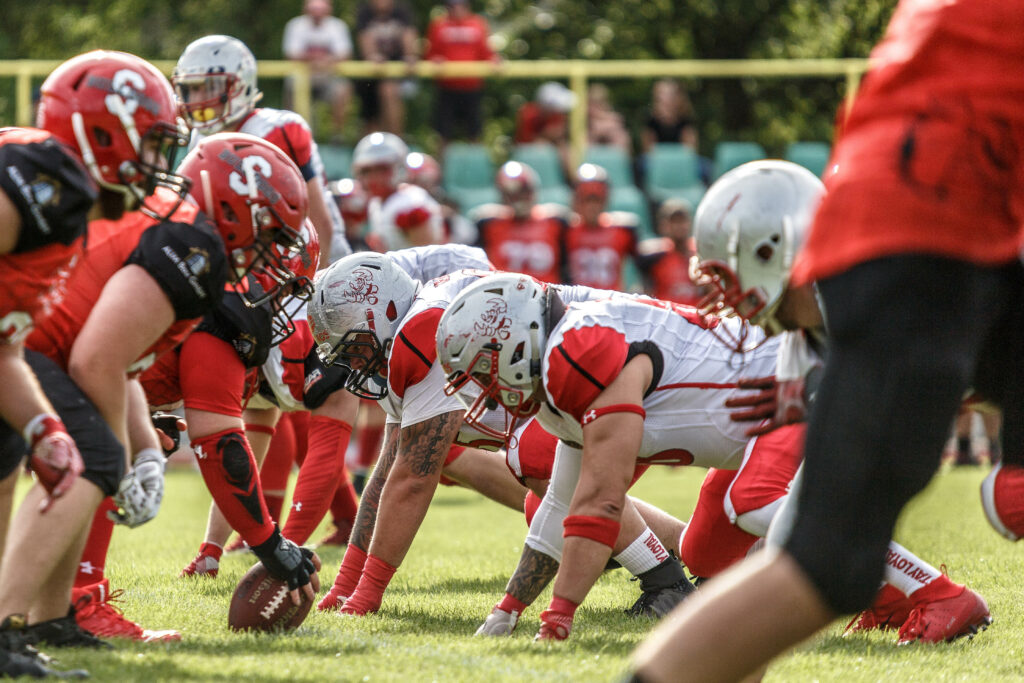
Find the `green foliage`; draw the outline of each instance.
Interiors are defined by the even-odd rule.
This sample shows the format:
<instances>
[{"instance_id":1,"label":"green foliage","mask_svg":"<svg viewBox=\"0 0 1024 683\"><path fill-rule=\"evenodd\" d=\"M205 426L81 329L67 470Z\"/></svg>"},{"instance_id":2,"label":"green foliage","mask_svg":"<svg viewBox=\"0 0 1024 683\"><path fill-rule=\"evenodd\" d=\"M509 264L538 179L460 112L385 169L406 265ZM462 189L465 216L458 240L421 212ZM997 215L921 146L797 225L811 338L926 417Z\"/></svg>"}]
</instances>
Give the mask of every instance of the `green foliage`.
<instances>
[{"instance_id":1,"label":"green foliage","mask_svg":"<svg viewBox=\"0 0 1024 683\"><path fill-rule=\"evenodd\" d=\"M233 634L226 628L227 606L236 582L254 561L250 554L226 556L218 579L179 579L177 573L197 550L205 524L208 495L197 472L171 470L163 509L156 520L135 530L116 529L107 568L114 589L125 589L120 604L126 615L151 628L177 627L185 634L181 644L118 644L114 652L54 651L65 667L87 667L95 680L346 681L616 681L627 670L631 653L652 627L650 622L632 620L621 613L639 593L621 569L604 575L578 613L572 638L563 644L532 643L540 611L550 598L550 588L526 614L513 637L504 641L472 637L472 632L500 596L520 553L526 529L521 516L462 489L441 487L415 542L386 595L381 614L361 619L314 612L297 632L277 636ZM967 583L987 599L996 623L972 641L962 640L950 645L897 647L895 633L878 631L841 638L847 617L836 621L827 631L773 664L765 681L1007 681L1024 679L1018 574L1024 548L1001 540L986 524L976 496L984 471L966 468L944 472L906 511L897 530L897 540L933 564L945 563L953 580ZM636 486L633 493L684 519L691 513L704 471L694 468L653 468ZM321 549L323 590L331 583L343 553L339 548Z\"/></svg>"},{"instance_id":2,"label":"green foliage","mask_svg":"<svg viewBox=\"0 0 1024 683\"><path fill-rule=\"evenodd\" d=\"M895 4L894 0L608 0L478 0L473 7L488 18L505 59L733 59L779 57L864 57L880 37ZM149 58L175 59L187 42L207 33L229 33L248 43L259 59L281 58L281 33L287 20L301 11L301 1L267 3L256 0L183 0L171 4L141 0L66 0L42 3L12 3L4 9L5 32L0 33L0 58L65 58L94 47L128 50ZM710 157L716 142L725 139L756 140L778 155L787 142L798 139L830 140L834 114L843 92L840 79L708 79L688 82L702 132L702 152ZM500 81L488 83L486 138L500 156L507 152L515 109L535 92L537 81ZM636 135L643 124L650 91L650 79L617 79L609 81L615 101ZM437 137L431 132L432 90L426 83L409 103L409 130L412 141L432 151ZM436 0L411 0L421 33L440 3ZM12 88L0 83L0 119L10 120ZM334 9L354 28L356 2L337 2ZM265 83L267 105L280 106L280 84Z\"/></svg>"}]
</instances>

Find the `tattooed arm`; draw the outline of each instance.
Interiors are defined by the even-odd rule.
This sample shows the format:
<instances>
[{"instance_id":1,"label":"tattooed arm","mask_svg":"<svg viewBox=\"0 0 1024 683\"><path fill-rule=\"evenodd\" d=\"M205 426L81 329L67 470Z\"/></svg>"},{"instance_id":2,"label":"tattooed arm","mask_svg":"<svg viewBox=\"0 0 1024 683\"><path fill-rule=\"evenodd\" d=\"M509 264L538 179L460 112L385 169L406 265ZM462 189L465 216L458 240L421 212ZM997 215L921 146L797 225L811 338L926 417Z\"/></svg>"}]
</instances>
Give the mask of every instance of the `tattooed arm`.
<instances>
[{"instance_id":1,"label":"tattooed arm","mask_svg":"<svg viewBox=\"0 0 1024 683\"><path fill-rule=\"evenodd\" d=\"M371 476L361 496L349 543L366 552L369 548L374 533L382 489L394 462L397 453L400 431L398 423L388 423L385 428L382 451Z\"/></svg>"},{"instance_id":2,"label":"tattooed arm","mask_svg":"<svg viewBox=\"0 0 1024 683\"><path fill-rule=\"evenodd\" d=\"M559 564L558 560L528 546L525 546L517 567L506 588L506 593L527 605L531 605L534 601L557 574Z\"/></svg>"},{"instance_id":3,"label":"tattooed arm","mask_svg":"<svg viewBox=\"0 0 1024 683\"><path fill-rule=\"evenodd\" d=\"M460 410L442 414L402 429L398 441L396 455L380 494L376 529L368 552L396 568L401 564L421 524L440 479L441 469L463 421L464 412ZM358 516L355 529L359 528ZM361 502L360 513L364 510Z\"/></svg>"}]
</instances>

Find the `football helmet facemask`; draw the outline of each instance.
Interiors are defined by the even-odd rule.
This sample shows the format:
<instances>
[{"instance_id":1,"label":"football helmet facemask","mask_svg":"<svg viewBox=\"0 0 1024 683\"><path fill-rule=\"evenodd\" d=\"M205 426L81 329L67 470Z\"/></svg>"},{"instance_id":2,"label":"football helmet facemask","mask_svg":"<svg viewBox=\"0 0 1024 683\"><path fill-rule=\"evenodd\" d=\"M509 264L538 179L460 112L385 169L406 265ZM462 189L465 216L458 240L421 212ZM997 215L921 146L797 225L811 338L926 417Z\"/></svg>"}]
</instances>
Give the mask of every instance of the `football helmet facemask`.
<instances>
[{"instance_id":1,"label":"football helmet facemask","mask_svg":"<svg viewBox=\"0 0 1024 683\"><path fill-rule=\"evenodd\" d=\"M410 154L406 143L395 134L384 132L374 132L359 141L353 151L352 168L353 173L371 196L384 198L392 194L407 177L406 157Z\"/></svg>"},{"instance_id":2,"label":"football helmet facemask","mask_svg":"<svg viewBox=\"0 0 1024 683\"><path fill-rule=\"evenodd\" d=\"M179 58L171 76L181 115L189 127L206 135L219 132L238 122L252 111L263 94L257 89L257 63L251 51L241 40L225 35L209 35L194 41L187 46Z\"/></svg>"}]
</instances>

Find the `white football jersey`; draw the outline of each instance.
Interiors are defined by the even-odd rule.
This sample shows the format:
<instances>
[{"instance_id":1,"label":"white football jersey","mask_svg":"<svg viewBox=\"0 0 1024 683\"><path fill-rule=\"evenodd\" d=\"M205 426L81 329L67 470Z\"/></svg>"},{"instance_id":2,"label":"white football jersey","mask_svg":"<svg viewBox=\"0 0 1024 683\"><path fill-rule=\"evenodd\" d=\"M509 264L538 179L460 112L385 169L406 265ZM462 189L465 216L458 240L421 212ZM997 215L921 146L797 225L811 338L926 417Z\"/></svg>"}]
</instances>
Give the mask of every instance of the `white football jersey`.
<instances>
[{"instance_id":1,"label":"white football jersey","mask_svg":"<svg viewBox=\"0 0 1024 683\"><path fill-rule=\"evenodd\" d=\"M371 198L368 207L368 223L370 232L381 239L388 250L402 249L413 246L407 238L405 232L399 225L403 218L413 212L424 211L428 215L426 220L431 232L431 242L439 244L444 242L443 218L440 205L421 187L410 184L402 184L395 192L382 201L379 197Z\"/></svg>"},{"instance_id":2,"label":"white football jersey","mask_svg":"<svg viewBox=\"0 0 1024 683\"><path fill-rule=\"evenodd\" d=\"M642 462L736 469L742 461L749 425L731 420L725 401L736 394L738 379L773 375L779 339L771 337L742 355L728 348L707 328L714 325L739 326L738 319L705 318L692 308L655 300L619 298L571 305L549 335L542 361L542 377L548 403L536 416L547 431L573 446L583 444L582 425L588 418L590 405L632 357L643 352L651 357L654 367L654 381L642 403L645 411L644 434L637 459ZM751 344L761 342L765 336L759 328L751 328Z\"/></svg>"},{"instance_id":3,"label":"white football jersey","mask_svg":"<svg viewBox=\"0 0 1024 683\"><path fill-rule=\"evenodd\" d=\"M459 244L444 244L415 247L387 252L387 256L415 280L424 284L436 278L465 269L492 270L493 268L483 249Z\"/></svg>"}]
</instances>

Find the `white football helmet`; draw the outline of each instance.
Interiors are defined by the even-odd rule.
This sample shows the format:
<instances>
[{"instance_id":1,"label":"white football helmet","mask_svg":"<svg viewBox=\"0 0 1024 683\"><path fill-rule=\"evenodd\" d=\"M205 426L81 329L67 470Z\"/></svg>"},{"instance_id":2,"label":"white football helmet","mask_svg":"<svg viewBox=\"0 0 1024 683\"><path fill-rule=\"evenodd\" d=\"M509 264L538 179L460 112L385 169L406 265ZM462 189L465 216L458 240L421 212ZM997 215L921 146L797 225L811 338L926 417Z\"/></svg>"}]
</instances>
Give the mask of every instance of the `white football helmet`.
<instances>
[{"instance_id":1,"label":"white football helmet","mask_svg":"<svg viewBox=\"0 0 1024 683\"><path fill-rule=\"evenodd\" d=\"M779 160L762 160L744 164L726 173L711 186L698 206L694 221L695 254L690 261L691 277L695 283L708 286L711 291L699 305L704 311L721 315L733 315L764 328L772 335L783 330L775 316L789 277L795 256L801 245L825 190L821 181L811 172L795 163ZM722 340L729 346L742 351L747 335L747 326L743 325L739 334ZM714 329L724 334L728 327L719 325Z\"/></svg>"},{"instance_id":2,"label":"white football helmet","mask_svg":"<svg viewBox=\"0 0 1024 683\"><path fill-rule=\"evenodd\" d=\"M314 295L307 307L308 320L320 359L327 365L342 365L351 369L345 388L363 398L382 399L387 395L386 366L396 329L410 308L420 285L384 253L360 252L342 258L318 274L314 282Z\"/></svg>"},{"instance_id":3,"label":"white football helmet","mask_svg":"<svg viewBox=\"0 0 1024 683\"><path fill-rule=\"evenodd\" d=\"M190 127L206 135L222 131L250 113L263 95L257 88L257 63L251 51L241 40L225 35L209 35L194 41L187 46L177 62L171 77L179 103L180 113Z\"/></svg>"},{"instance_id":4,"label":"white football helmet","mask_svg":"<svg viewBox=\"0 0 1024 683\"><path fill-rule=\"evenodd\" d=\"M409 153L407 144L399 136L385 132L374 132L359 141L353 151L352 170L355 177L361 181L367 191L373 196L388 197L407 177L406 159ZM387 173L379 175L369 173L372 169L385 166Z\"/></svg>"},{"instance_id":5,"label":"white football helmet","mask_svg":"<svg viewBox=\"0 0 1024 683\"><path fill-rule=\"evenodd\" d=\"M467 409L465 423L484 433L508 441L518 422L536 414L542 404L535 398L541 383L541 361L548 334L546 316L555 290L526 275L510 273L498 273L481 279L460 292L453 300L440 319L436 338L439 361L447 376L446 395L457 394ZM503 431L499 432L483 420L484 412L498 408L504 406L507 415Z\"/></svg>"}]
</instances>

